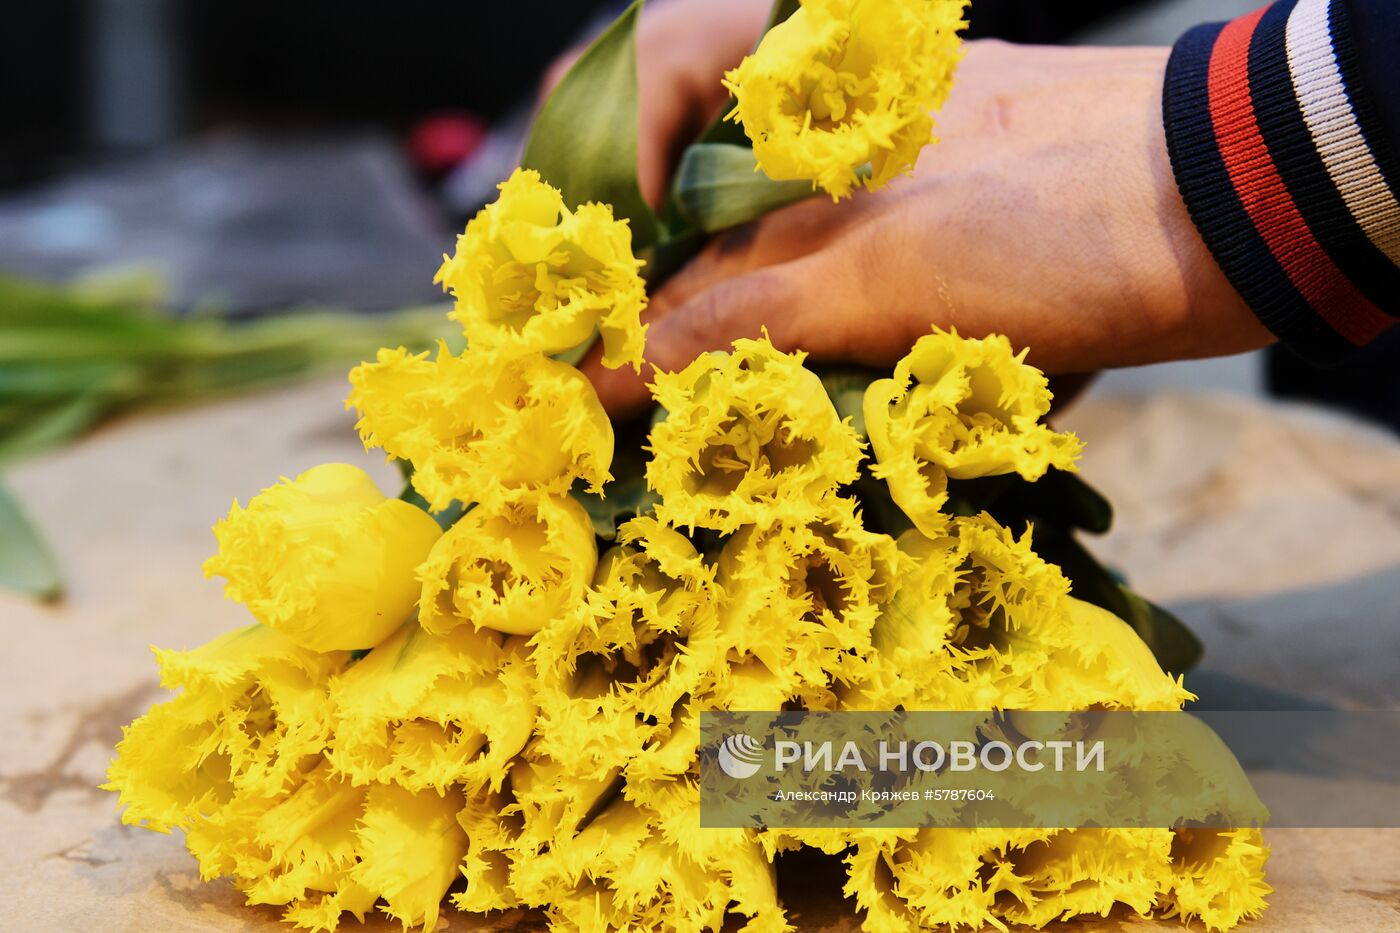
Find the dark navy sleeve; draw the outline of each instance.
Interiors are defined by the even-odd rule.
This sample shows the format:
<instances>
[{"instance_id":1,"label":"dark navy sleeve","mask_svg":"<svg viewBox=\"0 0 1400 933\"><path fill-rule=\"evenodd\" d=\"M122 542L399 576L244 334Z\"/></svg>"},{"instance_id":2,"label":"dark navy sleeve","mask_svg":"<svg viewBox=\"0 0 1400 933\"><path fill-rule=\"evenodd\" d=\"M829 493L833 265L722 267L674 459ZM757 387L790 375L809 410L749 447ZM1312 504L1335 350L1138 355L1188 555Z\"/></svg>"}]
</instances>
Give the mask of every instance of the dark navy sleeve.
<instances>
[{"instance_id":1,"label":"dark navy sleeve","mask_svg":"<svg viewBox=\"0 0 1400 933\"><path fill-rule=\"evenodd\" d=\"M1288 346L1316 362L1335 362L1390 328L1400 315L1400 5L1396 0L1282 0L1232 22L1198 26L1177 41L1167 69L1163 105L1169 151L1178 186L1201 235L1230 281L1267 327Z\"/></svg>"}]
</instances>

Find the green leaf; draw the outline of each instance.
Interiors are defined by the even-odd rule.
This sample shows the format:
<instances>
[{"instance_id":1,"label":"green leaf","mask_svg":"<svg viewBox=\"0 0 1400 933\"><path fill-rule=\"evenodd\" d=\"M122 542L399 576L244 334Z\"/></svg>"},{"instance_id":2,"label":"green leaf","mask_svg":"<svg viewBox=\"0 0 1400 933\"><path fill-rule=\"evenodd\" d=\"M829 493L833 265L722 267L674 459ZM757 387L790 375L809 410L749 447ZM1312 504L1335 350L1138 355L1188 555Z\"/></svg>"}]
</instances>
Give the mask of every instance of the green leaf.
<instances>
[{"instance_id":1,"label":"green leaf","mask_svg":"<svg viewBox=\"0 0 1400 933\"><path fill-rule=\"evenodd\" d=\"M765 33L769 29L788 18L800 8L801 4L800 0L775 0L770 12L769 18L765 28Z\"/></svg>"},{"instance_id":2,"label":"green leaf","mask_svg":"<svg viewBox=\"0 0 1400 933\"><path fill-rule=\"evenodd\" d=\"M577 367L584 359L599 337L596 327L591 334L580 344L569 349L553 355L553 359L571 366Z\"/></svg>"},{"instance_id":3,"label":"green leaf","mask_svg":"<svg viewBox=\"0 0 1400 933\"><path fill-rule=\"evenodd\" d=\"M522 166L539 171L545 181L561 190L569 207L593 201L611 204L616 215L630 220L634 251L639 251L655 242L658 233L656 216L641 194L637 174L638 88L634 33L643 0L637 0L584 52L552 92L536 118L524 150Z\"/></svg>"},{"instance_id":4,"label":"green leaf","mask_svg":"<svg viewBox=\"0 0 1400 933\"><path fill-rule=\"evenodd\" d=\"M815 370L818 374L827 393L839 415L844 419L849 417L853 426L864 439L867 433L864 419L863 402L865 393L871 383L889 375L888 371L869 367L847 366L816 366Z\"/></svg>"},{"instance_id":5,"label":"green leaf","mask_svg":"<svg viewBox=\"0 0 1400 933\"><path fill-rule=\"evenodd\" d=\"M1026 482L1014 474L1003 474L963 480L949 479L947 485L947 501L942 511L959 516L972 516L988 511L999 523L1010 527L1019 528L1030 518L1021 507L1007 507L1006 495L1012 484Z\"/></svg>"},{"instance_id":6,"label":"green leaf","mask_svg":"<svg viewBox=\"0 0 1400 933\"><path fill-rule=\"evenodd\" d=\"M1096 534L1106 533L1112 525L1113 514L1111 505L1105 497L1085 481L1076 473L1052 469L1037 484L1031 484L1031 491L1040 494L1040 514L1049 519Z\"/></svg>"},{"instance_id":7,"label":"green leaf","mask_svg":"<svg viewBox=\"0 0 1400 933\"><path fill-rule=\"evenodd\" d=\"M1135 593L1121 583L1119 587L1124 601L1127 621L1146 643L1165 671L1174 675L1183 673L1196 665L1203 655L1203 646L1194 633L1175 615Z\"/></svg>"},{"instance_id":8,"label":"green leaf","mask_svg":"<svg viewBox=\"0 0 1400 933\"><path fill-rule=\"evenodd\" d=\"M0 274L0 328L7 329L24 326L41 327L65 333L80 330L93 330L101 332L137 332L160 329L162 317L152 312L133 313L131 306L110 300L98 300L91 297L75 295L72 289L55 287Z\"/></svg>"},{"instance_id":9,"label":"green leaf","mask_svg":"<svg viewBox=\"0 0 1400 933\"><path fill-rule=\"evenodd\" d=\"M869 474L868 461L862 469L855 483L848 487L849 492L860 504L864 523L867 528L896 538L914 527L913 523L892 498L886 482Z\"/></svg>"},{"instance_id":10,"label":"green leaf","mask_svg":"<svg viewBox=\"0 0 1400 933\"><path fill-rule=\"evenodd\" d=\"M582 489L572 490L572 496L583 505L591 520L596 535L606 540L615 540L619 526L634 517L648 513L661 499L648 488L644 479L630 478L625 480L606 483L602 496Z\"/></svg>"},{"instance_id":11,"label":"green leaf","mask_svg":"<svg viewBox=\"0 0 1400 933\"><path fill-rule=\"evenodd\" d=\"M702 229L688 212L693 209L707 211L708 207L682 204L680 179L686 172L679 168L665 199L658 243L637 253L646 263L643 273L651 290L655 291L699 251L707 241L706 233L725 228L720 220L711 220L709 229ZM711 144L734 147L751 152L751 144L741 124L724 118L736 107L736 101L731 95L723 108L682 157L682 164L691 158L712 159L714 155L690 156L690 149ZM774 0L767 23L755 43L755 49L769 29L788 18L800 5L799 0ZM686 197L692 201L728 203L731 196L702 191L687 191ZM762 193L761 197L772 197L772 190ZM773 205L770 210L790 202L784 201ZM804 191L810 195L812 186L806 184ZM775 183L768 180L770 184L803 184L799 183Z\"/></svg>"},{"instance_id":12,"label":"green leaf","mask_svg":"<svg viewBox=\"0 0 1400 933\"><path fill-rule=\"evenodd\" d=\"M445 318L442 307L405 309L386 316L307 311L237 323L209 317L175 316L152 308L118 303L107 290L96 296L66 288L56 288L0 275L0 461L16 459L70 438L111 413L170 402L186 403L211 396L281 383L373 356L378 347L403 345L417 351L444 337L451 347L461 345L460 331Z\"/></svg>"},{"instance_id":13,"label":"green leaf","mask_svg":"<svg viewBox=\"0 0 1400 933\"><path fill-rule=\"evenodd\" d=\"M26 360L0 364L0 399L22 398L44 400L96 388L119 388L132 382L133 367L126 363L114 360L83 360L67 363L51 359Z\"/></svg>"},{"instance_id":14,"label":"green leaf","mask_svg":"<svg viewBox=\"0 0 1400 933\"><path fill-rule=\"evenodd\" d=\"M51 555L39 534L21 509L18 503L4 486L0 484L0 586L40 599L49 600L57 598L62 593L62 584L57 568Z\"/></svg>"},{"instance_id":15,"label":"green leaf","mask_svg":"<svg viewBox=\"0 0 1400 933\"><path fill-rule=\"evenodd\" d=\"M0 463L14 461L64 443L95 424L106 413L108 405L100 391L87 391L52 407L35 412L18 430L0 432Z\"/></svg>"},{"instance_id":16,"label":"green leaf","mask_svg":"<svg viewBox=\"0 0 1400 933\"><path fill-rule=\"evenodd\" d=\"M948 481L949 511L955 514L970 515L988 510L1001 524L1016 527L1029 520L1037 528L1078 529L1097 534L1108 531L1112 521L1112 508L1105 498L1075 473L1051 469L1039 481L1030 482L1014 474Z\"/></svg>"},{"instance_id":17,"label":"green leaf","mask_svg":"<svg viewBox=\"0 0 1400 933\"><path fill-rule=\"evenodd\" d=\"M676 198L684 215L695 226L708 234L751 221L763 215L813 195L815 188L807 181L774 181L757 169L752 150L745 146L719 143L705 143L691 146L685 152L676 176Z\"/></svg>"},{"instance_id":18,"label":"green leaf","mask_svg":"<svg viewBox=\"0 0 1400 933\"><path fill-rule=\"evenodd\" d=\"M641 273L648 286L648 291L653 294L703 248L708 239L703 233L689 225L689 221L676 209L677 213L668 225L668 234L652 247L638 253L638 257L646 261ZM670 203L674 206L674 198Z\"/></svg>"},{"instance_id":19,"label":"green leaf","mask_svg":"<svg viewBox=\"0 0 1400 933\"><path fill-rule=\"evenodd\" d=\"M689 149L711 144L730 145L751 150L751 144L742 125L738 122L727 118L737 105L737 100L730 94L724 106L682 157L683 164L689 155ZM683 172L678 171L665 204L665 221L663 226L674 236L684 237L695 230L681 199L677 182ZM755 41L755 50L770 28L786 19L800 7L799 0L775 0L763 30ZM670 250L674 255L658 256L658 262L662 269L658 279L663 280L698 249L688 242L683 242L678 249Z\"/></svg>"}]
</instances>

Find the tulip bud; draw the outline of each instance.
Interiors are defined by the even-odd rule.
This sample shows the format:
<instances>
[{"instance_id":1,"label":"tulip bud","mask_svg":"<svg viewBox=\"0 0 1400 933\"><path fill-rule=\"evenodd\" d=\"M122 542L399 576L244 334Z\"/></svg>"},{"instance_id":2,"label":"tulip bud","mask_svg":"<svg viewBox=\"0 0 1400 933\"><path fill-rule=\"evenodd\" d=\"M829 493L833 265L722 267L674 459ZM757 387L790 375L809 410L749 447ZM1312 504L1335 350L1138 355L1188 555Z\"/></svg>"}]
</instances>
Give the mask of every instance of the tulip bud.
<instances>
[{"instance_id":1,"label":"tulip bud","mask_svg":"<svg viewBox=\"0 0 1400 933\"><path fill-rule=\"evenodd\" d=\"M206 576L225 576L227 597L245 604L256 619L313 652L372 648L400 626L411 613L419 591L413 573L442 532L430 515L403 501L386 498L363 470L344 464L325 464L262 491L243 509L236 501L227 518L217 523L214 530L220 550L203 565Z\"/></svg>"},{"instance_id":2,"label":"tulip bud","mask_svg":"<svg viewBox=\"0 0 1400 933\"><path fill-rule=\"evenodd\" d=\"M321 752L331 726L325 702L327 682L349 659L345 653L321 654L303 649L275 630L256 624L230 632L192 651L156 650L163 687L182 691L172 699L156 705L125 729L104 788L120 792L124 824L142 824L160 831L190 826L215 813L237 794L270 801L298 780L302 761Z\"/></svg>"}]
</instances>

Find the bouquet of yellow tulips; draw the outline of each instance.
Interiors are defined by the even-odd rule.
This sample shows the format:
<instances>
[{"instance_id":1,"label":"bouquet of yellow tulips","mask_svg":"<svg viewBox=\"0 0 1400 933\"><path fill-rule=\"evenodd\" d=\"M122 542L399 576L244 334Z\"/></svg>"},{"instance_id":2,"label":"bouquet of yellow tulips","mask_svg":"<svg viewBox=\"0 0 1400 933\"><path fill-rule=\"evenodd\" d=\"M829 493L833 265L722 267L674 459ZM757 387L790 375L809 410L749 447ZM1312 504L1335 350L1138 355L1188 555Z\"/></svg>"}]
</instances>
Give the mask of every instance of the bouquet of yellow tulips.
<instances>
[{"instance_id":1,"label":"bouquet of yellow tulips","mask_svg":"<svg viewBox=\"0 0 1400 933\"><path fill-rule=\"evenodd\" d=\"M359 468L329 463L270 487L216 524L217 552L206 565L255 621L192 651L156 651L164 685L179 692L128 727L108 776L128 823L183 832L205 878L230 877L251 903L280 905L288 922L317 931L377 909L409 926L433 929L446 902L466 912L538 907L559 930L795 929L773 866L779 854L806 846L844 863L851 906L864 930L1003 928L1127 908L1142 915L1183 916L1222 931L1263 909L1265 848L1257 830L1087 829L700 829L697 722L703 710L1178 710L1190 696L1175 673L1194 660L1194 642L1171 618L1115 583L1071 537L1107 524L1106 504L1073 476L1080 441L1046 426L1048 382L1001 338L926 334L886 379L851 371L820 373L759 337L653 378L656 415L644 425L614 425L571 359L601 338L604 365L642 367L647 289L705 235L819 188L838 198L907 172L930 133L957 58L963 0L808 0L778 6L761 45L725 79L751 148L717 125L687 153L662 217L637 196L628 137L603 144L599 126L626 126L637 89L631 47L635 5L584 55L542 111L523 163L463 233L439 272L469 343L463 352L386 349L351 372L349 400L362 441L411 466L409 489L390 499Z\"/></svg>"}]
</instances>

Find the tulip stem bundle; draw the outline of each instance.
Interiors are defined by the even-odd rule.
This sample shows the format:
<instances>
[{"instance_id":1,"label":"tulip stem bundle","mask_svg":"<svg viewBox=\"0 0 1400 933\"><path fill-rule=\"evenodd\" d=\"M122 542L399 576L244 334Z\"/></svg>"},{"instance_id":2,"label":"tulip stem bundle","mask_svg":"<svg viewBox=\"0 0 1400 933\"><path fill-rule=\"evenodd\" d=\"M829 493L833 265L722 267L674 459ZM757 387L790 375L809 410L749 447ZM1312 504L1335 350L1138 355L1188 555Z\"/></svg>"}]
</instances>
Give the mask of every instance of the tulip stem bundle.
<instances>
[{"instance_id":1,"label":"tulip stem bundle","mask_svg":"<svg viewBox=\"0 0 1400 933\"><path fill-rule=\"evenodd\" d=\"M1004 522L971 504L994 501L1023 519L1043 483L1072 511L1093 511L1093 494L1067 483L1081 444L1047 427L1048 383L1000 336L972 339L937 330L921 338L888 378L835 387L763 335L653 378L658 414L639 450L623 444L586 378L561 359L600 336L605 366L643 366L646 290L628 205L578 198L532 166L517 170L465 231L439 273L469 344L462 352L386 349L351 372L349 405L364 444L411 465L412 501L386 498L358 468L328 463L266 489L217 525L218 553L204 566L257 621L190 652L157 651L164 685L180 692L129 726L108 775L129 823L182 831L204 878L230 877L251 903L280 905L288 922L317 931L377 909L405 924L432 929L446 901L467 913L536 907L560 930L794 930L774 865L782 853L806 848L841 861L852 909L866 931L1001 927L1128 908L1142 915L1193 917L1220 931L1263 909L1265 848L1257 830L1083 829L701 829L698 719L705 710L1178 710L1190 696L1128 621L1096 599L1040 553L1029 521ZM799 176L841 197L861 179L878 185L912 165L956 58L957 0L810 0L771 30L752 58L727 77L760 166L780 178ZM617 44L617 26L580 63L586 72ZM875 499L891 521L866 521Z\"/></svg>"}]
</instances>

